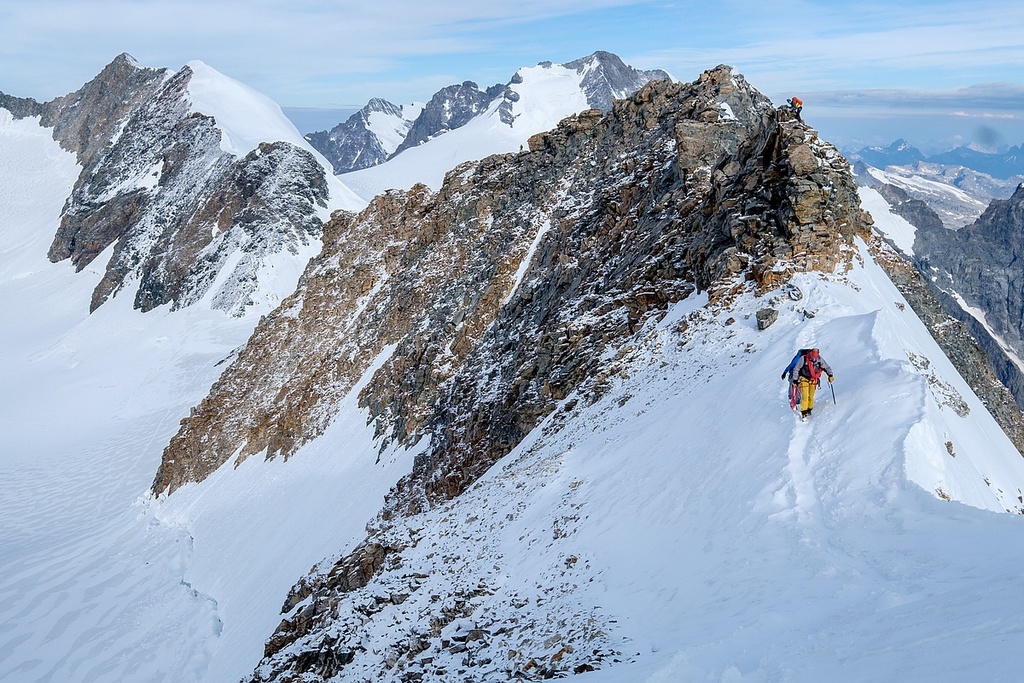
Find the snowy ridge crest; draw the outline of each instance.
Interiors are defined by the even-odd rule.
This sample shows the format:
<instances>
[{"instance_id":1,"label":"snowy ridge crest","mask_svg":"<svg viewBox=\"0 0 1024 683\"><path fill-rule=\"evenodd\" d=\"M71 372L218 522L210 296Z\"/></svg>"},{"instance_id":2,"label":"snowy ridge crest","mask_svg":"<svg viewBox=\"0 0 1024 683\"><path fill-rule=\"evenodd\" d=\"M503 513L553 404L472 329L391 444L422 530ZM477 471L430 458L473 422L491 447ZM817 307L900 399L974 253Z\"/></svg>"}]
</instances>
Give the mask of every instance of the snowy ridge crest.
<instances>
[{"instance_id":1,"label":"snowy ridge crest","mask_svg":"<svg viewBox=\"0 0 1024 683\"><path fill-rule=\"evenodd\" d=\"M0 116L0 217L25 231L0 231L3 382L0 539L1 679L9 680L339 681L449 681L542 680L584 674L587 682L722 680L1017 680L1024 609L1020 580L1024 461L988 415L998 403L1022 435L1024 421L1010 398L982 390L995 383L966 331L930 300L920 274L875 234L891 234L895 215L877 211L871 232L842 155L723 66L688 84L653 82L607 111L585 110L528 139L523 149L459 165L440 184L384 193L359 213L336 212L293 295L258 322L199 306L175 315L140 315L119 295L88 316L89 293L115 249L108 245L81 276L42 257L80 167L34 120ZM790 411L781 371L796 348L819 346L836 373L806 423ZM64 131L106 130L99 146L75 135L81 154L106 155L138 133L125 117L143 103L103 86L110 107L59 117ZM265 140L224 169L249 202L243 215L256 222L273 192L261 186L270 166L303 164L287 145ZM163 189L173 167L153 162L91 178L89 191L105 200ZM215 164L224 152L218 114L198 114L183 122ZM150 83L152 96L173 80L126 63L122 75ZM240 241L206 291L210 297L243 259ZM170 438L152 494L139 497ZM471 123L403 153L398 159L456 135Z\"/></svg>"}]
</instances>

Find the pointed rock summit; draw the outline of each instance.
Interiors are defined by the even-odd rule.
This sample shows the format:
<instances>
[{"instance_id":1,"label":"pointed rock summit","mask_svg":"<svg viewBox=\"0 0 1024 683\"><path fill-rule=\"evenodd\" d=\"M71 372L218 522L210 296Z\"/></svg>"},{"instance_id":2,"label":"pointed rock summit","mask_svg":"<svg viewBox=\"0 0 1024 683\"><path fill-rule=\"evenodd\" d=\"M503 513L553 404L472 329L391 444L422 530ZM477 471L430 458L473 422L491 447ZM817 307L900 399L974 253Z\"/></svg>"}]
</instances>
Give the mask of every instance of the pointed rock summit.
<instances>
[{"instance_id":1,"label":"pointed rock summit","mask_svg":"<svg viewBox=\"0 0 1024 683\"><path fill-rule=\"evenodd\" d=\"M421 111L421 107L410 107L408 114L406 109L380 98L373 98L361 109L344 122L328 131L315 132L305 136L309 143L331 161L335 173L339 174L375 166L386 161L406 139L413 124L410 114Z\"/></svg>"},{"instance_id":2,"label":"pointed rock summit","mask_svg":"<svg viewBox=\"0 0 1024 683\"><path fill-rule=\"evenodd\" d=\"M674 304L701 289L721 305L744 288L774 288L802 270L836 271L852 258L854 233L868 230L848 163L833 147L774 106L730 68L722 65L689 84L655 80L628 99L614 101L610 111L588 110L531 139L528 152L495 156L454 169L437 194L420 187L379 197L361 214L339 216L326 228L324 252L310 265L295 296L262 323L242 353L169 444L153 490L161 492L204 477L230 458L287 456L325 430L339 401L369 372L359 396L385 449L392 442L418 448L411 472L392 489L365 542L334 565L301 581L286 603L287 616L271 640L253 682L338 676L349 658L319 659L305 655L330 633L332 653L346 649L360 627L331 606L401 562L403 532L389 533L395 521L433 508L461 494L572 394L593 402L606 392L617 365L607 356Z\"/></svg>"},{"instance_id":3,"label":"pointed rock summit","mask_svg":"<svg viewBox=\"0 0 1024 683\"><path fill-rule=\"evenodd\" d=\"M265 280L273 277L268 261L316 245L330 197L325 171L313 154L269 130L265 142L251 143L251 131L236 137L209 110L201 111L195 105L208 96L227 98L245 93L244 87L198 63L200 77L190 65L177 71L143 68L127 54L121 54L80 90L42 105L42 124L54 128L54 137L78 158L83 170L69 198L49 252L51 261L70 260L79 271L110 249L103 277L92 295L92 311L126 287L134 288L134 307L147 311L167 303L179 308L208 297L211 306L241 316L271 286ZM229 142L243 139L255 149L234 150ZM257 99L250 96L241 106L250 108ZM234 105L224 100L223 109L229 113ZM273 111L257 120L272 120Z\"/></svg>"},{"instance_id":4,"label":"pointed rock summit","mask_svg":"<svg viewBox=\"0 0 1024 683\"><path fill-rule=\"evenodd\" d=\"M663 70L638 70L625 64L617 55L604 51L598 51L589 56L569 62L563 66L577 71L582 76L581 88L587 99L589 106L604 111L611 109L614 100L628 97L652 80L671 80L671 76Z\"/></svg>"}]
</instances>

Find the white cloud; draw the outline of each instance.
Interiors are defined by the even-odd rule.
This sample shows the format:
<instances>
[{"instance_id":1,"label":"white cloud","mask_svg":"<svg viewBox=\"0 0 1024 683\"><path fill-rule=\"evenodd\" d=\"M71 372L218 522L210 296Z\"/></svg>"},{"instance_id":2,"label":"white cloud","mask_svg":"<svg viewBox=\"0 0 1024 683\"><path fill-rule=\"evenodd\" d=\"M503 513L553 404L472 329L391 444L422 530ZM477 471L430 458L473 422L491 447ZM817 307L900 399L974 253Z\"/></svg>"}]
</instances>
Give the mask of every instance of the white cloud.
<instances>
[{"instance_id":1,"label":"white cloud","mask_svg":"<svg viewBox=\"0 0 1024 683\"><path fill-rule=\"evenodd\" d=\"M635 67L664 69L685 80L718 63L730 63L773 99L799 92L878 88L947 88L994 80L1019 81L1024 61L1024 2L981 0L834 3L823 0L800 0L783 4L733 0L711 6L643 0L460 0L428 4L417 0L338 1L204 0L37 0L31 3L7 3L0 11L0 91L45 100L77 89L120 52L129 52L145 65L175 69L196 58L260 90L286 106L358 106L374 95L400 101L426 98L441 86L471 78L486 86L510 77L517 68L546 59L573 59L602 48L615 51Z\"/></svg>"}]
</instances>

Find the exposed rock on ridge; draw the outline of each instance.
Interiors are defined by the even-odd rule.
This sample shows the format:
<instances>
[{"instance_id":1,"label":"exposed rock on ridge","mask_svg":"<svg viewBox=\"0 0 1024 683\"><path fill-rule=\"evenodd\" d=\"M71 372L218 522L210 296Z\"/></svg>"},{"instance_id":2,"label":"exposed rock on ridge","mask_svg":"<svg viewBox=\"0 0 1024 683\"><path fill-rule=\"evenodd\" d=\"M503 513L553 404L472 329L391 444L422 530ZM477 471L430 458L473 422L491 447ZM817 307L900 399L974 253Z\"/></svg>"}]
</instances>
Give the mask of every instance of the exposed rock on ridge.
<instances>
[{"instance_id":1,"label":"exposed rock on ridge","mask_svg":"<svg viewBox=\"0 0 1024 683\"><path fill-rule=\"evenodd\" d=\"M289 454L322 431L331 418L331 408L386 347L398 345L362 395L382 436L406 443L429 431L439 440L435 401L456 372L473 376L467 365L485 333L502 347L515 338L523 356L504 378L549 406L589 372L586 360L611 339L628 334L647 315L699 288L719 290L745 269L766 286L774 286L795 268L834 269L861 218L850 175L834 178L845 162L835 150L772 108L768 101L722 66L693 84L658 83L619 103L607 118L595 111L565 120L556 130L533 138L529 154L497 156L453 170L438 195L422 187L382 195L358 216L339 215L326 227L324 252L311 264L294 295L260 325L251 342L170 444L154 488L159 491L206 475L235 453ZM516 442L549 408L541 408L486 433L507 435L503 449ZM552 331L559 321L595 318L589 329ZM517 328L525 318L537 321L528 333ZM738 117L723 118L723 100ZM274 358L294 359L282 367Z\"/></svg>"},{"instance_id":2,"label":"exposed rock on ridge","mask_svg":"<svg viewBox=\"0 0 1024 683\"><path fill-rule=\"evenodd\" d=\"M42 104L31 98L22 98L13 96L0 92L0 108L5 109L10 112L15 119L20 119L32 116L41 116L43 107Z\"/></svg>"},{"instance_id":3,"label":"exposed rock on ridge","mask_svg":"<svg viewBox=\"0 0 1024 683\"><path fill-rule=\"evenodd\" d=\"M76 92L55 99L43 105L42 125L54 128L54 137L65 149L76 154L83 170L79 180L79 185L96 170L96 159L117 135L125 120L149 99L172 74L169 70L143 68L129 55L122 53L108 65L93 79Z\"/></svg>"},{"instance_id":4,"label":"exposed rock on ridge","mask_svg":"<svg viewBox=\"0 0 1024 683\"><path fill-rule=\"evenodd\" d=\"M269 256L297 248L318 238L322 225L316 207L327 207L328 191L324 172L311 153L286 142L265 143L241 159L221 149L222 132L213 117L193 112L187 87L193 75L189 66L176 73L166 70L141 68L129 55L121 55L79 91L43 105L41 123L54 128L54 135L63 147L77 154L82 170L67 203L48 256L54 261L69 259L79 271L112 246L104 276L92 294L92 311L130 282L138 282L134 306L145 311L166 303L181 308L210 293L212 306L238 315L244 312L258 286L258 274ZM216 291L209 291L221 274Z\"/></svg>"},{"instance_id":5,"label":"exposed rock on ridge","mask_svg":"<svg viewBox=\"0 0 1024 683\"><path fill-rule=\"evenodd\" d=\"M298 586L287 607L303 603L272 639L257 680L327 679L352 660L347 631L320 647L338 595L365 586L409 540L388 537L390 521L459 495L569 395L601 396L608 366L602 359L673 303L702 288L720 301L747 278L766 288L782 283L793 271L815 268L831 272L850 259L853 233L866 225L846 160L723 66L688 84L654 81L604 115L595 109L565 120L555 130L533 137L529 152L492 157L454 169L436 195L422 186L381 196L357 216L337 215L325 229L323 253L310 264L296 293L260 324L253 338L168 445L153 487L158 493L204 477L236 454L289 455L327 428L338 400L375 367L359 398L375 424L382 446L430 441L410 473L392 491L368 541L323 575L315 574Z\"/></svg>"},{"instance_id":6,"label":"exposed rock on ridge","mask_svg":"<svg viewBox=\"0 0 1024 683\"><path fill-rule=\"evenodd\" d=\"M505 86L497 84L483 91L473 81L466 81L461 84L448 86L435 93L410 128L406 137L391 156L394 156L411 147L418 146L433 137L464 125L486 109L494 99L505 91Z\"/></svg>"},{"instance_id":7,"label":"exposed rock on ridge","mask_svg":"<svg viewBox=\"0 0 1024 683\"><path fill-rule=\"evenodd\" d=\"M615 100L627 98L652 80L671 80L671 76L663 70L639 70L627 65L615 54L604 51L597 51L590 56L565 63L566 68L574 69L584 77L581 85L590 107L606 111L610 110Z\"/></svg>"}]
</instances>

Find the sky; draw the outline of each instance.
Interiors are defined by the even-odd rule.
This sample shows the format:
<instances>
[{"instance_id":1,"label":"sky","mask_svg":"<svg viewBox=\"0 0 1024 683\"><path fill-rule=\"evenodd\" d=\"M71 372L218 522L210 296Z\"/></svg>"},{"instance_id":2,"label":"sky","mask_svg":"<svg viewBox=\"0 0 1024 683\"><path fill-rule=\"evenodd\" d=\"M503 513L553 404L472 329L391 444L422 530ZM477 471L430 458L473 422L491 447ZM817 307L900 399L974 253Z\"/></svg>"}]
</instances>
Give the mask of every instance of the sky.
<instances>
[{"instance_id":1,"label":"sky","mask_svg":"<svg viewBox=\"0 0 1024 683\"><path fill-rule=\"evenodd\" d=\"M563 63L603 49L617 54L634 68L662 68L679 80L693 80L704 70L726 62L779 105L796 93L805 101L805 117L834 142L884 144L902 136L923 147L946 138L995 146L1024 143L1024 4L1016 0L927 0L842 2L813 0L773 3L731 0L716 3L657 0L457 0L426 4L416 0L342 1L197 0L37 0L31 3L4 3L0 10L0 92L45 101L78 89L123 51L147 66L177 69L195 59L272 97L304 131L329 127L342 112L350 112L377 96L399 104L427 101L439 88L470 79L482 87L507 82L518 68L544 61Z\"/></svg>"}]
</instances>

